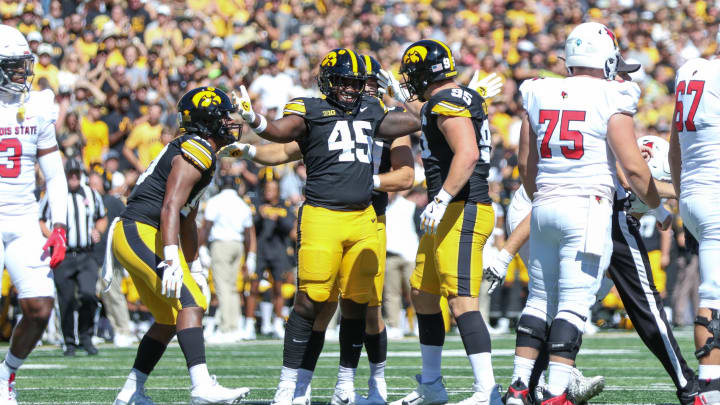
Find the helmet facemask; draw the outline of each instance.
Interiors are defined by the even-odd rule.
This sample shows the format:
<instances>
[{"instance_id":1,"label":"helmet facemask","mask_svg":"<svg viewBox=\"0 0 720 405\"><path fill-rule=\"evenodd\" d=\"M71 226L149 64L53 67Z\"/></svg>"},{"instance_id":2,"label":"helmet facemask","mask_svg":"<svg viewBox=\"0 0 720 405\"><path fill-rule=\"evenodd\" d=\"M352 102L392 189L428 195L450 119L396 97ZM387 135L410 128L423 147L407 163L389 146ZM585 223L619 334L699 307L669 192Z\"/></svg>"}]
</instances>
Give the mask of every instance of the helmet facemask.
<instances>
[{"instance_id":1,"label":"helmet facemask","mask_svg":"<svg viewBox=\"0 0 720 405\"><path fill-rule=\"evenodd\" d=\"M333 73L324 69L318 77L318 83L320 90L329 100L346 110L353 110L360 102L366 83L366 76L347 76Z\"/></svg>"},{"instance_id":2,"label":"helmet facemask","mask_svg":"<svg viewBox=\"0 0 720 405\"><path fill-rule=\"evenodd\" d=\"M21 94L30 90L30 86L32 82L27 79L33 75L34 58L31 54L26 56L20 56L6 57L0 56L0 91L3 91L14 94Z\"/></svg>"},{"instance_id":3,"label":"helmet facemask","mask_svg":"<svg viewBox=\"0 0 720 405\"><path fill-rule=\"evenodd\" d=\"M406 101L413 101L417 99L424 102L427 101L424 96L426 90L430 83L427 73L422 69L418 69L418 65L406 65L401 69L400 73L403 77L404 81L401 85L406 88L407 91L410 96Z\"/></svg>"}]
</instances>

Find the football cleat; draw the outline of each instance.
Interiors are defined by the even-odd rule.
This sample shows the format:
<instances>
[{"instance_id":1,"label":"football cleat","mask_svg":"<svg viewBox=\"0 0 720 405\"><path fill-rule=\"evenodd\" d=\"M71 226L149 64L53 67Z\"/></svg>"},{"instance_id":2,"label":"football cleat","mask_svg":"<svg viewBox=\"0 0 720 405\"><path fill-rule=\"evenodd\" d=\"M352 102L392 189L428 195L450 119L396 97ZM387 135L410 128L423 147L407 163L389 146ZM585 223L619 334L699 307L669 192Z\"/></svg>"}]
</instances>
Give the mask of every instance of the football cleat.
<instances>
[{"instance_id":1,"label":"football cleat","mask_svg":"<svg viewBox=\"0 0 720 405\"><path fill-rule=\"evenodd\" d=\"M386 383L384 379L376 379L371 377L368 381L368 396L366 397L359 396L357 399L357 405L385 405L387 402L387 387Z\"/></svg>"},{"instance_id":2,"label":"football cleat","mask_svg":"<svg viewBox=\"0 0 720 405\"><path fill-rule=\"evenodd\" d=\"M699 380L699 387L700 391L696 397L695 395L694 402L695 405L703 405L720 404L720 379L715 379L711 380L707 379L705 380Z\"/></svg>"},{"instance_id":3,"label":"football cleat","mask_svg":"<svg viewBox=\"0 0 720 405\"><path fill-rule=\"evenodd\" d=\"M677 391L676 393L680 401L680 405L694 405L695 401L699 394L699 384L697 378L695 378L691 381L689 381L687 385L682 389Z\"/></svg>"},{"instance_id":4,"label":"football cleat","mask_svg":"<svg viewBox=\"0 0 720 405\"><path fill-rule=\"evenodd\" d=\"M275 394L271 405L292 405L295 391L295 385L282 385L282 383L278 387Z\"/></svg>"},{"instance_id":5,"label":"football cleat","mask_svg":"<svg viewBox=\"0 0 720 405\"><path fill-rule=\"evenodd\" d=\"M0 404L5 405L17 405L15 386L15 373L12 373L8 380L4 380L0 381Z\"/></svg>"},{"instance_id":6,"label":"football cleat","mask_svg":"<svg viewBox=\"0 0 720 405\"><path fill-rule=\"evenodd\" d=\"M294 396L292 400L292 405L311 405L311 391L312 391L310 383L304 384L298 381L294 392Z\"/></svg>"},{"instance_id":7,"label":"football cleat","mask_svg":"<svg viewBox=\"0 0 720 405\"><path fill-rule=\"evenodd\" d=\"M553 396L548 390L543 390L543 395L541 405L575 405L569 398L568 400L567 390L562 394L557 396Z\"/></svg>"},{"instance_id":8,"label":"football cleat","mask_svg":"<svg viewBox=\"0 0 720 405\"><path fill-rule=\"evenodd\" d=\"M503 405L503 401L502 397L500 393L500 385L495 385L490 393L489 398L487 393L483 392L477 391L470 397L457 403L457 405ZM476 388L475 386L472 388Z\"/></svg>"},{"instance_id":9,"label":"football cleat","mask_svg":"<svg viewBox=\"0 0 720 405\"><path fill-rule=\"evenodd\" d=\"M227 404L239 404L241 399L243 399L249 392L249 388L240 388L232 389L221 386L216 380L215 376L212 376L212 383L208 385L194 387L191 392L191 405Z\"/></svg>"},{"instance_id":10,"label":"football cleat","mask_svg":"<svg viewBox=\"0 0 720 405\"><path fill-rule=\"evenodd\" d=\"M120 398L122 393L118 394L118 396L113 403L113 405L156 405L151 398L145 394L144 388L140 388L139 390L133 393L127 401L125 401Z\"/></svg>"},{"instance_id":11,"label":"football cleat","mask_svg":"<svg viewBox=\"0 0 720 405\"><path fill-rule=\"evenodd\" d=\"M356 399L356 394L354 389L349 389L342 387L337 387L336 385L330 404L333 405L353 405L357 402Z\"/></svg>"},{"instance_id":12,"label":"football cleat","mask_svg":"<svg viewBox=\"0 0 720 405\"><path fill-rule=\"evenodd\" d=\"M527 405L530 403L529 398L529 388L518 378L513 384L509 386L504 397L504 401L503 402L507 405Z\"/></svg>"},{"instance_id":13,"label":"football cleat","mask_svg":"<svg viewBox=\"0 0 720 405\"><path fill-rule=\"evenodd\" d=\"M420 375L416 375L416 379L418 383L418 387L412 392L401 399L393 402L389 405L440 405L448 402L448 395L443 382L442 377L438 377L435 381L428 383L421 383L421 379Z\"/></svg>"},{"instance_id":14,"label":"football cleat","mask_svg":"<svg viewBox=\"0 0 720 405\"><path fill-rule=\"evenodd\" d=\"M577 368L573 368L570 382L568 388L568 396L578 405L587 403L593 397L601 393L605 385L604 376L585 377Z\"/></svg>"}]
</instances>

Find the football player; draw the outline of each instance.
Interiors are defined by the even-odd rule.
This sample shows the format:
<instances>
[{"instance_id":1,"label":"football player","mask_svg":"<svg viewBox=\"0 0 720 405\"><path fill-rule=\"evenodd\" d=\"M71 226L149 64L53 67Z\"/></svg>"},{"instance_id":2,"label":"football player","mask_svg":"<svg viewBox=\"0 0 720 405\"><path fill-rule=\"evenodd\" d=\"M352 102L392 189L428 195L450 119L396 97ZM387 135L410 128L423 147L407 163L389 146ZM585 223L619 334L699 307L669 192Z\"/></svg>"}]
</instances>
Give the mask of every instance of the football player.
<instances>
[{"instance_id":1,"label":"football player","mask_svg":"<svg viewBox=\"0 0 720 405\"><path fill-rule=\"evenodd\" d=\"M699 361L698 377L700 381L701 403L720 403L720 273L716 267L720 261L720 206L713 201L720 188L720 141L717 137L717 126L720 121L718 90L720 86L717 76L720 71L720 60L696 58L688 61L678 69L675 82L676 94L676 105L671 132L669 157L673 185L680 201L679 208L684 224L699 242L699 264L700 268L699 307L695 324L695 354Z\"/></svg>"},{"instance_id":2,"label":"football player","mask_svg":"<svg viewBox=\"0 0 720 405\"><path fill-rule=\"evenodd\" d=\"M226 94L217 88L200 87L189 91L179 101L177 106L181 135L166 145L138 180L124 211L112 225L103 274L105 281L111 281L112 270L110 252L130 274L143 302L153 315L155 321L140 342L133 367L114 404L153 404L144 389L146 380L161 357L172 338L176 336L185 357L192 384L191 404L231 404L247 395L248 388L230 389L223 387L209 374L205 357L202 320L209 298L206 276L198 258L198 235L195 221L199 200L214 175L216 164L215 152L234 141L241 125L232 123L229 114L237 109Z\"/></svg>"},{"instance_id":3,"label":"football player","mask_svg":"<svg viewBox=\"0 0 720 405\"><path fill-rule=\"evenodd\" d=\"M416 265L410 281L414 308L417 312L422 360L422 373L417 376L418 386L414 391L395 403L409 405L434 404L446 403L448 399L441 375L441 362L445 333L445 328L440 306L440 296L446 297L457 323L460 334L474 374L473 395L461 403L466 404L501 404L501 397L492 371L490 335L479 309L478 295L482 276L482 253L484 245L494 226L494 213L488 193L488 177L491 141L484 99L473 89L457 84L454 79L457 73L453 56L445 43L433 40L421 40L410 45L403 54L400 72L405 78L405 85L410 98L426 102L422 108L422 156L427 182L429 203L421 215L422 227L425 231L418 248Z\"/></svg>"},{"instance_id":4,"label":"football player","mask_svg":"<svg viewBox=\"0 0 720 405\"><path fill-rule=\"evenodd\" d=\"M373 140L372 147L373 181L372 206L377 216L378 248L378 271L375 276L365 318L364 342L370 365L369 393L367 397L356 396L354 392L354 375L359 361L360 347L341 352L338 382L331 404L352 404L356 402L367 404L384 404L388 400L384 372L387 353L387 337L381 311L382 295L385 272L385 212L388 202L387 192L403 191L412 187L414 179L414 165L409 136L403 136L389 142L379 138ZM311 381L315 366L324 344L326 329L337 308L339 292L337 282L327 303L315 319L306 354L299 369L293 403L297 405L309 405L311 401ZM297 160L303 157L298 141L285 144L270 144L257 146L235 143L222 150L220 156L226 155L251 159L264 165L275 165ZM367 76L364 92L369 96L381 97L386 91L377 80L381 70L379 62L369 55L361 55ZM349 322L341 320L340 337L341 343L351 338L345 331ZM402 111L399 107L389 109L391 115Z\"/></svg>"},{"instance_id":5,"label":"football player","mask_svg":"<svg viewBox=\"0 0 720 405\"><path fill-rule=\"evenodd\" d=\"M636 208L630 206L630 192L625 191L630 187L619 169L613 210L612 225L613 251L608 272L615 284L629 316L642 339L661 362L677 387L677 395L683 405L692 404L697 390L695 375L688 366L680 350L664 313L662 300L654 284L645 247L639 232L639 219L642 213L638 213ZM485 270L485 279L492 284L489 289L490 293L503 282L509 264L515 254L519 254L524 263L529 263L529 244L526 243L530 235L530 215L532 204L522 186L513 196L508 208L507 221L510 234L502 250ZM568 389L568 396L577 404L585 403L604 388L604 379L600 376L585 378L575 367ZM508 388L510 402L519 403L518 399L525 398L534 392L535 381L531 377L529 385L530 391L523 393L526 387L514 384ZM629 74L641 68L640 64L626 64L619 55L617 69L620 79L630 80ZM671 185L656 178L655 183L661 198L675 198ZM671 216L661 205L652 213L665 228L670 224ZM602 300L612 285L609 279L603 278L603 285L597 295L597 300ZM536 374L547 365L535 363ZM542 357L547 359L547 347L541 347Z\"/></svg>"},{"instance_id":6,"label":"football player","mask_svg":"<svg viewBox=\"0 0 720 405\"><path fill-rule=\"evenodd\" d=\"M281 377L273 404L290 404L295 396L297 376L307 350L315 350L308 345L313 334L315 320L330 300L336 285L340 295L341 319L341 369L334 397L346 404L354 400L354 371L357 366L366 326L363 320L377 274L380 257L377 217L371 205L373 182L373 136L391 139L406 135L419 129L418 118L406 113L389 113L380 99L363 94L367 78L367 68L363 59L350 49L335 49L327 54L322 61L318 78L319 88L326 98L296 98L286 104L283 118L270 122L253 111L245 88L241 88L241 115L260 136L271 141L288 144L295 141L299 147L294 158L303 157L307 170L305 201L298 214L298 292L286 328Z\"/></svg>"},{"instance_id":7,"label":"football player","mask_svg":"<svg viewBox=\"0 0 720 405\"><path fill-rule=\"evenodd\" d=\"M519 156L520 172L524 187L531 200L529 271L530 275L529 296L519 322L512 385L506 396L506 403L523 403L531 374L540 350L546 345L549 351L548 383L541 399L543 404L571 404L566 394L587 318L612 252L612 204L616 178L616 157L633 192L654 209L661 203L647 165L640 154L634 135L633 115L636 111L641 89L634 83L613 81L618 63L618 46L613 32L600 23L584 23L574 28L565 43L566 63L570 77L527 80L520 87L524 107Z\"/></svg>"},{"instance_id":8,"label":"football player","mask_svg":"<svg viewBox=\"0 0 720 405\"><path fill-rule=\"evenodd\" d=\"M15 28L0 24L0 150L2 154L0 158L0 269L6 268L18 293L18 300L23 316L12 332L9 349L0 367L0 404L16 404L15 374L42 336L53 308L55 293L52 270L64 259L66 248L66 226L60 221L54 221L51 235L46 241L41 232L38 220L38 205L35 198L35 164L38 163L45 179L52 218L66 219L67 201L67 184L55 134L55 122L58 113L51 90L30 91L30 77L33 73L34 58L24 36Z\"/></svg>"}]
</instances>

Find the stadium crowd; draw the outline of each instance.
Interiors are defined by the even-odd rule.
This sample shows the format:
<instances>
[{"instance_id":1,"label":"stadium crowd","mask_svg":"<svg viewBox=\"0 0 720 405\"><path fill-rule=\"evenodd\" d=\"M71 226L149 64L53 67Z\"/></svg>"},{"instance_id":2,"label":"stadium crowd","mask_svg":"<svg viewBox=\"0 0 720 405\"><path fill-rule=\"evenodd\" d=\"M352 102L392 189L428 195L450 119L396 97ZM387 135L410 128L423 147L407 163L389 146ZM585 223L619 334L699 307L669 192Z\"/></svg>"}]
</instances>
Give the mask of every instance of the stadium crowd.
<instances>
[{"instance_id":1,"label":"stadium crowd","mask_svg":"<svg viewBox=\"0 0 720 405\"><path fill-rule=\"evenodd\" d=\"M284 104L293 97L319 95L315 76L320 59L330 48L347 47L376 57L385 69L397 72L405 45L421 38L437 38L451 45L462 82L467 83L476 69L484 76L495 72L505 80L501 94L488 101L493 146L490 193L495 203L497 220L494 241L488 244L486 256L501 247L506 233L502 216L515 190L520 186L517 168L517 149L522 109L517 88L524 80L539 76L554 77L566 75L563 59L564 40L572 27L586 20L598 21L613 29L626 60L642 63L643 68L632 76L644 91L636 119L638 135L668 136L673 109L675 69L688 59L715 53L720 8L713 2L680 0L514 1L440 0L436 1L362 0L185 0L165 1L139 0L46 0L38 1L0 1L1 23L17 27L26 37L36 57L33 89L53 89L58 109L57 138L64 156L81 160L87 173L101 174L96 186L122 200L128 197L139 176L177 132L176 102L186 90L208 84L228 91L247 85L256 109L267 116L281 117ZM232 159L220 163L216 185L205 199L228 187L227 176L233 176L235 188L249 206L258 238L262 227L282 216L277 209L286 209L291 215L303 199L304 166L301 162L271 169ZM658 288L665 296L675 325L691 325L697 305L697 257L691 250L678 215L672 230L658 231L647 215L642 227ZM389 275L395 272L406 281L419 235L418 217L426 203L421 170L416 170L416 188L393 198L389 210L413 220L388 222ZM293 264L294 226L285 224L286 271L266 276L261 265L254 271L237 259L237 289L247 297L261 297L262 333L283 333L270 323L273 310L272 291L289 299L294 291ZM486 303L492 324L501 332L521 311L527 274L521 261L514 261L505 284ZM595 320L598 325L627 326L619 299L611 293L597 309ZM122 287L135 330L150 321L128 277ZM388 311L390 329L399 336L412 331L412 320L404 322L397 313ZM255 331L243 330L232 336L218 327L217 341L252 337ZM260 144L260 139L246 128L242 141ZM203 263L212 269L215 255L207 255ZM403 307L394 293L387 304ZM271 290L274 281L287 283L282 288ZM416 166L422 165L416 144ZM408 293L400 284L392 291ZM249 320L255 315L253 310L244 312ZM676 212L674 200L666 204ZM262 238L256 251L262 255ZM258 256L258 264L268 263Z\"/></svg>"}]
</instances>

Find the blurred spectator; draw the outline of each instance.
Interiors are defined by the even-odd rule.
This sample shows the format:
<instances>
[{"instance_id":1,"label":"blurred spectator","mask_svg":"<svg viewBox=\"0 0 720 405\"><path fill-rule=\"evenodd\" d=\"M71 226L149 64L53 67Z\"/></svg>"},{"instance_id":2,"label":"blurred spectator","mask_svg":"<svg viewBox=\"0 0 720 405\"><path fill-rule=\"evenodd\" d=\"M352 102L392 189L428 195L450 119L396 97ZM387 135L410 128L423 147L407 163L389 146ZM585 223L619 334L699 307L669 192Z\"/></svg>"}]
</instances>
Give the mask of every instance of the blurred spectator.
<instances>
[{"instance_id":1,"label":"blurred spectator","mask_svg":"<svg viewBox=\"0 0 720 405\"><path fill-rule=\"evenodd\" d=\"M162 114L162 107L158 104L154 104L149 107L147 121L144 122L134 127L127 138L123 147L123 155L128 161L138 172L142 172L146 169L162 147L161 139L160 139L163 127L160 121Z\"/></svg>"}]
</instances>

